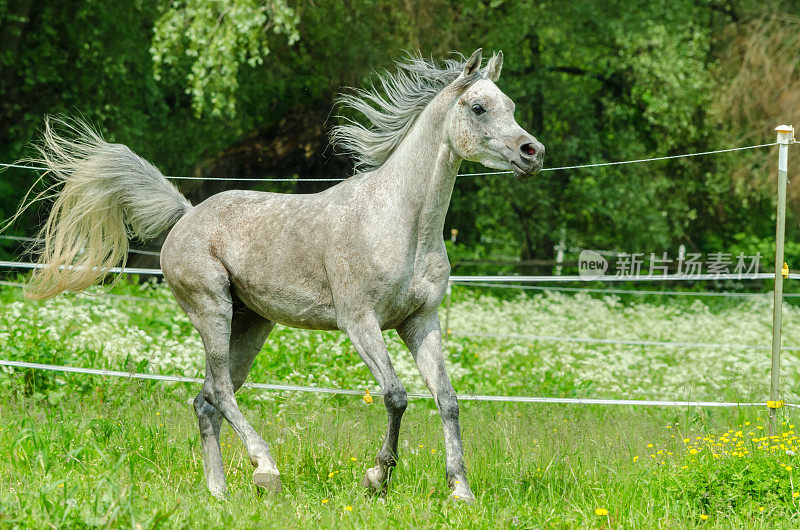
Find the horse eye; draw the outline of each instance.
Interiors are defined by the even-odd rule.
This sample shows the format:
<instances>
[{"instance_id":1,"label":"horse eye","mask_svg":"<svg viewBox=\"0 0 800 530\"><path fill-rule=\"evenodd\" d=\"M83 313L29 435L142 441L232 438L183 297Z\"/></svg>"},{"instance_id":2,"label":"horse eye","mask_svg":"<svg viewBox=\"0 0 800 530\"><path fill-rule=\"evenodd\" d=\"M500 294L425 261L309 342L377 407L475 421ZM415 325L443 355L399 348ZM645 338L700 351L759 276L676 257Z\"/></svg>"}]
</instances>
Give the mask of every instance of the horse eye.
<instances>
[{"instance_id":1,"label":"horse eye","mask_svg":"<svg viewBox=\"0 0 800 530\"><path fill-rule=\"evenodd\" d=\"M487 111L480 105L478 104L474 104L471 108L475 115L480 115Z\"/></svg>"}]
</instances>

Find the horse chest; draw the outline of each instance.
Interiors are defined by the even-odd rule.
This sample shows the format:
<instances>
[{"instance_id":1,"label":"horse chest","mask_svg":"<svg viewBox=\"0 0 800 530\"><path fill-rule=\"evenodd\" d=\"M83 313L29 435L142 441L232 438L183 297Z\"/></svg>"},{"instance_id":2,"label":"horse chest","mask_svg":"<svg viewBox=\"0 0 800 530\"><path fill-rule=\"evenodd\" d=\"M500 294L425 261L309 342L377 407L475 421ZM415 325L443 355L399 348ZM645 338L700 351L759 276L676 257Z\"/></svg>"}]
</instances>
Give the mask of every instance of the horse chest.
<instances>
[{"instance_id":1,"label":"horse chest","mask_svg":"<svg viewBox=\"0 0 800 530\"><path fill-rule=\"evenodd\" d=\"M437 253L425 256L414 265L414 271L406 291L405 304L407 308L422 309L432 309L440 305L444 295L449 277L450 267L447 257Z\"/></svg>"}]
</instances>

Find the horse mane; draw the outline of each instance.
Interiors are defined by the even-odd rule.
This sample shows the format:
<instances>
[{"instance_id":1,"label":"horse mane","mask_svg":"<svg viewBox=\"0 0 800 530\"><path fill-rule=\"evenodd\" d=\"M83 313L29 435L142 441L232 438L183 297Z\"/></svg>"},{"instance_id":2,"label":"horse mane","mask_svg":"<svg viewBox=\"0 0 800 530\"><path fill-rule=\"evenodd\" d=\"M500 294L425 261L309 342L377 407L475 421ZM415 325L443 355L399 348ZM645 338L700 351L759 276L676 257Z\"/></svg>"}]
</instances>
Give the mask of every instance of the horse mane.
<instances>
[{"instance_id":1,"label":"horse mane","mask_svg":"<svg viewBox=\"0 0 800 530\"><path fill-rule=\"evenodd\" d=\"M369 123L368 127L351 118L339 116L345 123L333 127L330 136L333 145L354 158L356 171L367 171L380 167L390 156L408 134L417 118L432 100L446 87L456 80L463 70L467 59L457 53L457 59L446 59L440 62L409 53L405 60L396 62L397 71L393 73L385 70L377 74L377 81L365 89L352 89L352 93L342 94L335 100L341 109L349 108L363 115ZM483 76L480 70L462 81L464 90Z\"/></svg>"}]
</instances>

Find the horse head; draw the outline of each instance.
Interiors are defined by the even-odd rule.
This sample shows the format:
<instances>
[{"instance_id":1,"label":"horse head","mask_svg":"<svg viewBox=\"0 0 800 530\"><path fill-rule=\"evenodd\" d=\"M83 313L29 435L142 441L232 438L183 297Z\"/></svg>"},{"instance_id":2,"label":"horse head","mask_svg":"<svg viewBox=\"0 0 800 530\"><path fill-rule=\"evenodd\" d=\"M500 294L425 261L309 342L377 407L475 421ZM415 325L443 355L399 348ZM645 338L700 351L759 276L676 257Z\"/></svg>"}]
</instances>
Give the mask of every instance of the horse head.
<instances>
[{"instance_id":1,"label":"horse head","mask_svg":"<svg viewBox=\"0 0 800 530\"><path fill-rule=\"evenodd\" d=\"M519 181L532 177L542 169L545 148L542 143L522 128L514 118L515 103L494 84L499 78L503 63L502 51L494 55L485 68L481 69L482 50L478 49L467 59L461 74L450 86L458 92L460 87L465 87L447 114L445 131L456 154L466 160L477 162L494 169L511 170Z\"/></svg>"}]
</instances>

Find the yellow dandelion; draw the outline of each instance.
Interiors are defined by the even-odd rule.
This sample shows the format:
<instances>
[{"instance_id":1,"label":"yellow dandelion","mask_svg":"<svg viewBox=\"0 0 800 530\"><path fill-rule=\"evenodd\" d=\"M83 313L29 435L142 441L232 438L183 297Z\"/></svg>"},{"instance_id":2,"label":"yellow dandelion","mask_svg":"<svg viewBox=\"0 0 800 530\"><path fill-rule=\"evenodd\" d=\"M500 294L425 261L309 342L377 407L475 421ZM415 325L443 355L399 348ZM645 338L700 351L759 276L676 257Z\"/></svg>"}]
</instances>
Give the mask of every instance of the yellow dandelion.
<instances>
[{"instance_id":1,"label":"yellow dandelion","mask_svg":"<svg viewBox=\"0 0 800 530\"><path fill-rule=\"evenodd\" d=\"M356 462L357 460L357 458L355 457L350 457L351 461Z\"/></svg>"},{"instance_id":2,"label":"yellow dandelion","mask_svg":"<svg viewBox=\"0 0 800 530\"><path fill-rule=\"evenodd\" d=\"M683 439L684 444L685 443L689 443L691 440L688 438L684 438L686 439Z\"/></svg>"},{"instance_id":3,"label":"yellow dandelion","mask_svg":"<svg viewBox=\"0 0 800 530\"><path fill-rule=\"evenodd\" d=\"M609 513L607 509L603 508L597 508L594 512L596 515L601 516L607 516Z\"/></svg>"},{"instance_id":4,"label":"yellow dandelion","mask_svg":"<svg viewBox=\"0 0 800 530\"><path fill-rule=\"evenodd\" d=\"M339 470L330 472L329 471L328 478L331 478L340 471L337 471Z\"/></svg>"},{"instance_id":5,"label":"yellow dandelion","mask_svg":"<svg viewBox=\"0 0 800 530\"><path fill-rule=\"evenodd\" d=\"M373 403L373 399L368 389L365 389L365 394L363 397L363 401L368 405Z\"/></svg>"},{"instance_id":6,"label":"yellow dandelion","mask_svg":"<svg viewBox=\"0 0 800 530\"><path fill-rule=\"evenodd\" d=\"M633 457L633 462L635 462L639 460L639 456L638 455Z\"/></svg>"},{"instance_id":7,"label":"yellow dandelion","mask_svg":"<svg viewBox=\"0 0 800 530\"><path fill-rule=\"evenodd\" d=\"M436 449L431 449L431 454L435 454L436 453Z\"/></svg>"},{"instance_id":8,"label":"yellow dandelion","mask_svg":"<svg viewBox=\"0 0 800 530\"><path fill-rule=\"evenodd\" d=\"M344 511L352 512L353 511L353 507L351 506L345 506L344 509Z\"/></svg>"},{"instance_id":9,"label":"yellow dandelion","mask_svg":"<svg viewBox=\"0 0 800 530\"><path fill-rule=\"evenodd\" d=\"M325 498L324 500L323 498L321 502L324 504L327 504L329 501L329 499Z\"/></svg>"},{"instance_id":10,"label":"yellow dandelion","mask_svg":"<svg viewBox=\"0 0 800 530\"><path fill-rule=\"evenodd\" d=\"M693 455L698 453L698 450L693 448L689 450L689 453Z\"/></svg>"},{"instance_id":11,"label":"yellow dandelion","mask_svg":"<svg viewBox=\"0 0 800 530\"><path fill-rule=\"evenodd\" d=\"M792 497L795 498L800 497L800 492L795 491L794 493L793 491Z\"/></svg>"},{"instance_id":12,"label":"yellow dandelion","mask_svg":"<svg viewBox=\"0 0 800 530\"><path fill-rule=\"evenodd\" d=\"M705 514L700 514L700 516L699 516L701 520L705 520L704 521L709 519L709 516Z\"/></svg>"},{"instance_id":13,"label":"yellow dandelion","mask_svg":"<svg viewBox=\"0 0 800 530\"><path fill-rule=\"evenodd\" d=\"M655 446L651 443L646 445L648 446L646 447L650 448L652 448Z\"/></svg>"}]
</instances>

